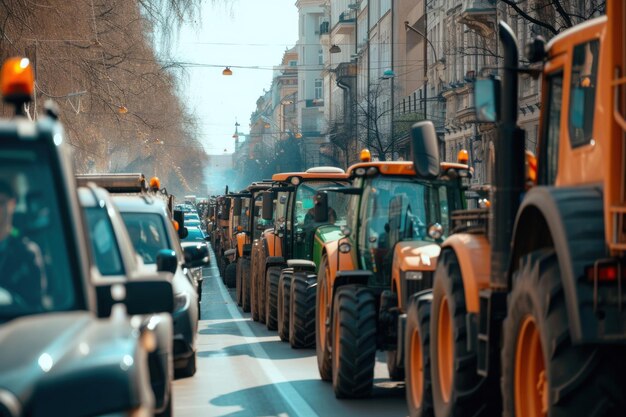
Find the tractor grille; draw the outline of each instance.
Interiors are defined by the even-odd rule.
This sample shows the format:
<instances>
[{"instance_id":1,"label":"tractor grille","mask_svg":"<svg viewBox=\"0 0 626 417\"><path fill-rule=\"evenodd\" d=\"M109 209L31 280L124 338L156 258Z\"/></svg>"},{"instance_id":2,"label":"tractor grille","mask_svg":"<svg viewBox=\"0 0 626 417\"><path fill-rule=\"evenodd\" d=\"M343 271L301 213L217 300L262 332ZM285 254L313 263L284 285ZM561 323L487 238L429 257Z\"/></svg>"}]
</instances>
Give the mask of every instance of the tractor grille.
<instances>
[{"instance_id":1,"label":"tractor grille","mask_svg":"<svg viewBox=\"0 0 626 417\"><path fill-rule=\"evenodd\" d=\"M481 209L460 210L452 212L451 217L453 225L453 233L462 233L481 234L488 235L488 227L489 209Z\"/></svg>"}]
</instances>

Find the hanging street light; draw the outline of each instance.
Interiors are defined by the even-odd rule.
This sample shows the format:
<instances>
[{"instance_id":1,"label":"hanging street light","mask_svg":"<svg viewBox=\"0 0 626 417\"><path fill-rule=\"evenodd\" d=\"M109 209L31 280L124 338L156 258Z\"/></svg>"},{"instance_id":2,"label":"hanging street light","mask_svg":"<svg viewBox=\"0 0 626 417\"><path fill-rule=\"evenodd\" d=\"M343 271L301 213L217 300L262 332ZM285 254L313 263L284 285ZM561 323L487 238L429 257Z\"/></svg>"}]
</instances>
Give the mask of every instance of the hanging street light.
<instances>
[{"instance_id":1,"label":"hanging street light","mask_svg":"<svg viewBox=\"0 0 626 417\"><path fill-rule=\"evenodd\" d=\"M233 73L231 69L228 66L223 70L222 75L227 76L231 76Z\"/></svg>"}]
</instances>

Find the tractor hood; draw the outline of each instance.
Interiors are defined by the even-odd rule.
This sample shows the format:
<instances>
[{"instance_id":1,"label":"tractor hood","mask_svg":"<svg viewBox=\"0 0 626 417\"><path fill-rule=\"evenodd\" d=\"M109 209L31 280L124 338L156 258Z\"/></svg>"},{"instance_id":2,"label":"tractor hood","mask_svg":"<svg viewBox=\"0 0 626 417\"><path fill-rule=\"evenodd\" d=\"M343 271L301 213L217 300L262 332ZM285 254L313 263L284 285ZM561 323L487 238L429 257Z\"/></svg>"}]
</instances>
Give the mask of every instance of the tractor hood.
<instances>
[{"instance_id":1,"label":"tractor hood","mask_svg":"<svg viewBox=\"0 0 626 417\"><path fill-rule=\"evenodd\" d=\"M153 399L149 390L146 353L139 347L138 331L132 329L126 318L100 320L95 318L91 312L71 312L67 313L48 313L19 318L3 324L0 329L0 412L4 406L15 411L15 402L23 414L35 416L53 415L74 416L93 416L133 409L147 403L150 407Z\"/></svg>"},{"instance_id":2,"label":"tractor hood","mask_svg":"<svg viewBox=\"0 0 626 417\"><path fill-rule=\"evenodd\" d=\"M396 243L394 257L394 267L402 271L414 270L429 271L434 271L436 267L438 257L441 249L439 245L430 242L410 241Z\"/></svg>"}]
</instances>

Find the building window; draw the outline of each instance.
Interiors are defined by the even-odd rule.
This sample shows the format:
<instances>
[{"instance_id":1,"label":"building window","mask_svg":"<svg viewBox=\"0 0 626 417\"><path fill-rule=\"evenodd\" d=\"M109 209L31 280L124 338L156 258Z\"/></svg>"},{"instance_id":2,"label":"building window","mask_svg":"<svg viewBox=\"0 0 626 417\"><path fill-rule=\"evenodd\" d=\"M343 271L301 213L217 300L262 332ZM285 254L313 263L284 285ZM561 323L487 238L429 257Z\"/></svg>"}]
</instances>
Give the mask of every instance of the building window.
<instances>
[{"instance_id":1,"label":"building window","mask_svg":"<svg viewBox=\"0 0 626 417\"><path fill-rule=\"evenodd\" d=\"M315 82L315 99L322 99L323 97L323 80L321 79L316 79Z\"/></svg>"},{"instance_id":2,"label":"building window","mask_svg":"<svg viewBox=\"0 0 626 417\"><path fill-rule=\"evenodd\" d=\"M324 61L324 57L323 50L321 47L318 51L318 63L319 65L323 65Z\"/></svg>"},{"instance_id":3,"label":"building window","mask_svg":"<svg viewBox=\"0 0 626 417\"><path fill-rule=\"evenodd\" d=\"M294 67L297 66L297 60L290 60L288 64L290 67Z\"/></svg>"}]
</instances>

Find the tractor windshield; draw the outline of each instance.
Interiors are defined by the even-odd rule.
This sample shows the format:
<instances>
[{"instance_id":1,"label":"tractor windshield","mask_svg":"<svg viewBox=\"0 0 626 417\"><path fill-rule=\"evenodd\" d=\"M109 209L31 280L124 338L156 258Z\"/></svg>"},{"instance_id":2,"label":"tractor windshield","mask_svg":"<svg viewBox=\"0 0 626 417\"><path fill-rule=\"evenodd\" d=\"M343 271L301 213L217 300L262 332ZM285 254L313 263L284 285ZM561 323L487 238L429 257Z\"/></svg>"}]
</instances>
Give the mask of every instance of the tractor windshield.
<instances>
[{"instance_id":1,"label":"tractor windshield","mask_svg":"<svg viewBox=\"0 0 626 417\"><path fill-rule=\"evenodd\" d=\"M362 224L359 242L361 261L365 267L373 271L381 284L385 285L390 277L394 246L400 241L424 241L439 242L449 234L449 212L456 207L456 194L454 190L453 182L433 181L427 182L410 178L394 177L379 177L372 180L371 185L365 188L361 217ZM443 229L443 235L438 241L429 236L428 227L439 223Z\"/></svg>"},{"instance_id":2,"label":"tractor windshield","mask_svg":"<svg viewBox=\"0 0 626 417\"><path fill-rule=\"evenodd\" d=\"M304 226L314 222L314 198L317 192L320 188L345 186L345 183L330 181L309 181L299 186L296 194L295 205L295 223L299 226ZM339 193L328 193L329 203L329 223L333 224L346 225L347 207L348 197Z\"/></svg>"}]
</instances>

